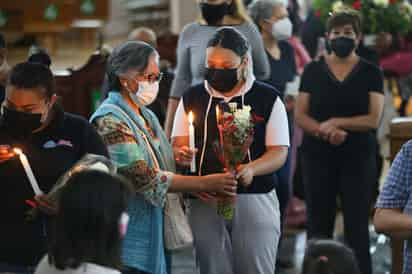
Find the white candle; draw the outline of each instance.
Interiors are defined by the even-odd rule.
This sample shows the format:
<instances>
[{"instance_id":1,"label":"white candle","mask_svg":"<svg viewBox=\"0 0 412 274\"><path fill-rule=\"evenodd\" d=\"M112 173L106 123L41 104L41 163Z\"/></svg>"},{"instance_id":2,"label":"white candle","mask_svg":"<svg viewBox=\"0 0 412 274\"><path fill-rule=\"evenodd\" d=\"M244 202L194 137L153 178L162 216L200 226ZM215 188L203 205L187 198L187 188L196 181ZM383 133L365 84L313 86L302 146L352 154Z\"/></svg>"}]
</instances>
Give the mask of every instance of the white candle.
<instances>
[{"instance_id":1,"label":"white candle","mask_svg":"<svg viewBox=\"0 0 412 274\"><path fill-rule=\"evenodd\" d=\"M191 151L194 151L195 149L195 130L193 124L194 118L193 113L191 110L189 113L189 144ZM192 173L196 172L196 158L194 157L192 157L191 166L190 165L190 170Z\"/></svg>"},{"instance_id":2,"label":"white candle","mask_svg":"<svg viewBox=\"0 0 412 274\"><path fill-rule=\"evenodd\" d=\"M15 147L14 151L19 157L22 165L28 178L32 188L36 196L40 195L44 194L43 193L40 188L34 175L31 168L27 158L25 154L20 149L16 148Z\"/></svg>"}]
</instances>

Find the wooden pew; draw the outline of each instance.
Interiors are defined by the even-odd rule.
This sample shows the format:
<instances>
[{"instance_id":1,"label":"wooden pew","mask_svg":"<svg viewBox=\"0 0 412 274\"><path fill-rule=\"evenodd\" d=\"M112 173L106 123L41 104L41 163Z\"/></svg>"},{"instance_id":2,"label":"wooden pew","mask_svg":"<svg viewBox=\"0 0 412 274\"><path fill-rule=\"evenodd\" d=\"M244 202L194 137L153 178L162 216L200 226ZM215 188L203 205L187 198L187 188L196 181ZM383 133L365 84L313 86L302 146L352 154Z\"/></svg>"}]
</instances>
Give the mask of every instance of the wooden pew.
<instances>
[{"instance_id":1,"label":"wooden pew","mask_svg":"<svg viewBox=\"0 0 412 274\"><path fill-rule=\"evenodd\" d=\"M103 81L106 69L107 55L97 52L92 55L84 66L76 70L70 69L63 72L55 72L56 90L57 95L60 97L61 103L65 111L78 114L88 119L94 110L94 102L96 97L100 96L100 91Z\"/></svg>"}]
</instances>

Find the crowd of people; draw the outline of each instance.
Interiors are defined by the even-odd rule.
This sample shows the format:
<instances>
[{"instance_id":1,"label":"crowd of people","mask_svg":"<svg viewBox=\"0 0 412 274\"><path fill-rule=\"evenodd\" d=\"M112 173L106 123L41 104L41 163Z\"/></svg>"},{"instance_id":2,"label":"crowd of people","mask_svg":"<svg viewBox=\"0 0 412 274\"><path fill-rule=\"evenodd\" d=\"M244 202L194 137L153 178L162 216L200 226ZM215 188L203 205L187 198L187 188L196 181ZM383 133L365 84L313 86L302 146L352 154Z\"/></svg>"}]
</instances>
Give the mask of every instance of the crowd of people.
<instances>
[{"instance_id":1,"label":"crowd of people","mask_svg":"<svg viewBox=\"0 0 412 274\"><path fill-rule=\"evenodd\" d=\"M156 47L156 34L148 28L138 28L130 34L129 39L113 49L107 61L106 75L102 87L102 102L90 118L64 112L55 93L51 59L45 50L32 50L26 61L12 67L8 66L6 42L0 34L0 179L3 191L0 209L0 273L43 274L55 273L206 274L273 274L281 264L278 252L296 177L302 179L307 215L306 225L308 242L302 267L302 274L372 274L369 235L370 213L379 176L377 130L383 111L384 95L383 74L376 61L366 58L365 52L374 52L362 44L362 22L357 12L350 10L332 13L325 27L326 51L313 53L311 46L306 50L299 37L298 3L279 0L254 0L246 7L241 0L199 0L200 19L185 26L180 34L177 49L177 66L174 71L163 65ZM378 201L374 220L377 230L402 239L410 239L412 223L408 214L412 210L410 192L409 142L396 158ZM219 108L226 105L233 109L250 107L254 118L253 141L247 149L245 160L233 170L227 170L215 148L221 134ZM188 222L193 240L181 248L170 248L164 238L180 227L166 229L171 197L177 197L185 211L177 225ZM88 154L109 158L116 171L73 168ZM344 219L344 244L334 240L335 220L339 207ZM232 218L225 218L217 210L223 197L234 202ZM411 242L407 240L404 273L412 271ZM64 175L69 178L60 188L56 197L49 194Z\"/></svg>"}]
</instances>

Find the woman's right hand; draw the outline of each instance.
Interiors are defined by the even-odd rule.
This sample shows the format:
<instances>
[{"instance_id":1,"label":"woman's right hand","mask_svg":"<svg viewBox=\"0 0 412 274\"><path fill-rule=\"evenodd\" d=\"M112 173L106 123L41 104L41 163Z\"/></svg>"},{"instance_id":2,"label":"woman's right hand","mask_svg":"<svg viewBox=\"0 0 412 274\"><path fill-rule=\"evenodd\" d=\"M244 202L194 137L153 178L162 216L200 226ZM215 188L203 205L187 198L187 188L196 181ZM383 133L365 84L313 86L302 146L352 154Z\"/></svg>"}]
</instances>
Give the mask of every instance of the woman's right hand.
<instances>
[{"instance_id":1,"label":"woman's right hand","mask_svg":"<svg viewBox=\"0 0 412 274\"><path fill-rule=\"evenodd\" d=\"M343 130L339 129L335 129L330 135L328 140L330 144L337 146L340 145L345 142L347 136L347 132Z\"/></svg>"},{"instance_id":2,"label":"woman's right hand","mask_svg":"<svg viewBox=\"0 0 412 274\"><path fill-rule=\"evenodd\" d=\"M6 145L0 145L0 163L6 162L7 161L11 159L17 155L12 151L10 146Z\"/></svg>"},{"instance_id":3,"label":"woman's right hand","mask_svg":"<svg viewBox=\"0 0 412 274\"><path fill-rule=\"evenodd\" d=\"M237 182L234 175L230 173L221 173L217 174L213 174L209 175L203 177L204 183L205 192L215 192L222 195L227 196L236 196L237 190Z\"/></svg>"},{"instance_id":4,"label":"woman's right hand","mask_svg":"<svg viewBox=\"0 0 412 274\"><path fill-rule=\"evenodd\" d=\"M192 151L189 147L185 146L181 146L183 147L175 148L174 149L174 155L176 162L179 166L186 167L190 167L192 159L196 156L197 150Z\"/></svg>"}]
</instances>

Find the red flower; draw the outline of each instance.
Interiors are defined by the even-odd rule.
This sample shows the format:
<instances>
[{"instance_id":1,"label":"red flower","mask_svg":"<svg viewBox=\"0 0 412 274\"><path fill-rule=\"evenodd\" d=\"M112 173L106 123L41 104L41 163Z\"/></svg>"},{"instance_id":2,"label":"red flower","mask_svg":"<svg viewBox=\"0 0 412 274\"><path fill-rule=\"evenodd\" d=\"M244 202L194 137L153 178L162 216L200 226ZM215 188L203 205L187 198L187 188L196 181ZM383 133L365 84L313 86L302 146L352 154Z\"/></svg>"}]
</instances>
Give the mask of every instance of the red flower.
<instances>
[{"instance_id":1,"label":"red flower","mask_svg":"<svg viewBox=\"0 0 412 274\"><path fill-rule=\"evenodd\" d=\"M394 4L397 3L397 0L389 0L390 4Z\"/></svg>"},{"instance_id":2,"label":"red flower","mask_svg":"<svg viewBox=\"0 0 412 274\"><path fill-rule=\"evenodd\" d=\"M354 9L359 10L362 8L362 2L360 0L356 0L358 1L355 1L352 5Z\"/></svg>"},{"instance_id":3,"label":"red flower","mask_svg":"<svg viewBox=\"0 0 412 274\"><path fill-rule=\"evenodd\" d=\"M264 122L265 121L264 118L253 113L252 116L253 121L256 123Z\"/></svg>"},{"instance_id":4,"label":"red flower","mask_svg":"<svg viewBox=\"0 0 412 274\"><path fill-rule=\"evenodd\" d=\"M321 12L322 11L318 10L316 11L315 12L315 16L317 17L321 17Z\"/></svg>"}]
</instances>

